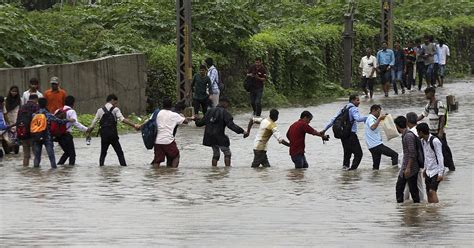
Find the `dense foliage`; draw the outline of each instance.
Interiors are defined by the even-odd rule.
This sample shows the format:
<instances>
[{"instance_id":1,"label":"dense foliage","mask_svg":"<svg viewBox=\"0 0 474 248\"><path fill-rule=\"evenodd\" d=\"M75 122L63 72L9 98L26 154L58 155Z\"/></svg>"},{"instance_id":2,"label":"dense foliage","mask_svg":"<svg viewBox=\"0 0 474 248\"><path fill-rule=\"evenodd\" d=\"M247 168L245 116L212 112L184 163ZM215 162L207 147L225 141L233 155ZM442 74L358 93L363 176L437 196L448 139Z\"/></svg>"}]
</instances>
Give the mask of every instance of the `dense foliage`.
<instances>
[{"instance_id":1,"label":"dense foliage","mask_svg":"<svg viewBox=\"0 0 474 248\"><path fill-rule=\"evenodd\" d=\"M339 87L343 67L341 41L343 15L347 8L346 1L297 1L283 0L279 1L231 0L193 0L193 61L195 69L208 56L213 57L227 87L225 93L239 106L247 105L246 94L242 87L243 74L256 56L262 56L270 75L264 99L264 105L280 105L300 99L308 100L340 95L346 92ZM43 11L27 11L21 6L26 1L10 1L18 4L0 6L0 64L4 67L17 67L48 63L60 63L95 58L108 55L135 52L147 53L149 66L147 95L155 101L165 95L176 96L175 2L168 0L150 0L116 1L109 0L93 5L85 5L90 1L71 1L74 5L58 5ZM470 72L469 58L474 30L473 2L465 0L448 1L436 0L421 0L405 1L399 0L395 9L395 37L403 43L428 33L443 39L451 47L450 73L461 74ZM358 77L358 61L366 47L377 49L379 45L380 8L379 1L369 0L357 1L355 30L356 34L354 57L354 78Z\"/></svg>"}]
</instances>

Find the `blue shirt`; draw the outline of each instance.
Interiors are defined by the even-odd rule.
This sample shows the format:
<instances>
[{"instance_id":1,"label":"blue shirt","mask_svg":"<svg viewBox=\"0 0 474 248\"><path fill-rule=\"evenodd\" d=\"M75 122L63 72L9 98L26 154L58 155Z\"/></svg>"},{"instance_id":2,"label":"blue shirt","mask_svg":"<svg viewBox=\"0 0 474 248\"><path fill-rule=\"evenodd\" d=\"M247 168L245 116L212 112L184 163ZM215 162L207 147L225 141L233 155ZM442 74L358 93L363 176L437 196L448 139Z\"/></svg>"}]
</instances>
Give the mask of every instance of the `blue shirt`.
<instances>
[{"instance_id":1,"label":"blue shirt","mask_svg":"<svg viewBox=\"0 0 474 248\"><path fill-rule=\"evenodd\" d=\"M356 133L357 133L357 123L355 122L365 122L367 118L366 116L364 117L360 116L360 114L357 107L352 103L348 103L346 106L346 108L353 107L349 109L349 120L353 123L352 125L351 132ZM342 110L342 109L338 111L338 112L330 121L326 126L327 127L323 130L328 130L334 123L335 119L339 116Z\"/></svg>"},{"instance_id":2,"label":"blue shirt","mask_svg":"<svg viewBox=\"0 0 474 248\"><path fill-rule=\"evenodd\" d=\"M365 138L368 148L370 149L382 144L382 139L380 129L380 125L378 125L374 130L370 127L375 123L376 123L377 119L374 115L370 114L365 122Z\"/></svg>"},{"instance_id":3,"label":"blue shirt","mask_svg":"<svg viewBox=\"0 0 474 248\"><path fill-rule=\"evenodd\" d=\"M0 110L0 130L3 130L7 128L7 127L4 116L3 111Z\"/></svg>"},{"instance_id":4,"label":"blue shirt","mask_svg":"<svg viewBox=\"0 0 474 248\"><path fill-rule=\"evenodd\" d=\"M377 55L377 59L378 65L388 65L392 66L395 64L395 60L393 51L392 50L387 48L384 52L383 50L378 51Z\"/></svg>"}]
</instances>

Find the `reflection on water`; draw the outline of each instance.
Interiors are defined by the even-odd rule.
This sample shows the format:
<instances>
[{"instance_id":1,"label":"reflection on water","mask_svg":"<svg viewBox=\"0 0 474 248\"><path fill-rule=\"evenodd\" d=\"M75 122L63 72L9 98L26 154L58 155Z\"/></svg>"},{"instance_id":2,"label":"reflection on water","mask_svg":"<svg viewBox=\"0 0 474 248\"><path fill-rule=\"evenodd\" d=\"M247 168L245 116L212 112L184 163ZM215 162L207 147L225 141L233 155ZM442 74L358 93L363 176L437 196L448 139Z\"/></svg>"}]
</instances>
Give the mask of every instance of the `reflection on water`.
<instances>
[{"instance_id":1,"label":"reflection on water","mask_svg":"<svg viewBox=\"0 0 474 248\"><path fill-rule=\"evenodd\" d=\"M152 246L259 247L283 247L306 246L310 247L345 246L367 247L377 243L392 246L428 246L435 245L459 247L473 246L474 222L472 185L473 175L471 154L474 148L472 127L474 98L474 87L469 83L459 82L438 90L440 95L454 94L460 103L458 112L449 115L448 140L454 153L457 171L448 175L439 187L440 204L412 203L397 204L395 198L395 184L399 169L392 167L389 158L383 157L380 171L372 171L371 157L365 144L363 125L359 124L359 135L364 153L361 165L357 171L342 171L342 148L339 140L332 140L323 145L320 139L310 136L306 138L306 155L311 167L304 170L294 169L286 147L271 139L267 150L272 168L250 168L253 156L252 146L256 128L252 129L251 138L246 139L230 132L233 168L210 167L212 151L201 145L203 129L192 125L180 127L177 134L177 144L181 151L181 162L179 168L152 168L149 163L153 157L153 151L144 150L139 134L123 135L121 140L129 167L120 167L112 149L103 168L97 165L100 142L96 137L88 147L80 139L76 140L78 166L62 166L52 171L45 163L42 168L21 167L21 155L6 157L0 164L0 244L4 246L67 246L90 247L116 246L121 247ZM360 112L367 115L371 104L381 104L384 112L390 113L395 117L411 111L421 112L426 101L422 93L414 91L406 94L388 98L362 99ZM280 109L279 127L283 135L291 123L298 119L300 112L307 109L315 115L311 125L320 130L345 101L341 101L314 107ZM401 154L401 139L397 138L384 143ZM245 126L249 115L235 116L237 125Z\"/></svg>"}]
</instances>

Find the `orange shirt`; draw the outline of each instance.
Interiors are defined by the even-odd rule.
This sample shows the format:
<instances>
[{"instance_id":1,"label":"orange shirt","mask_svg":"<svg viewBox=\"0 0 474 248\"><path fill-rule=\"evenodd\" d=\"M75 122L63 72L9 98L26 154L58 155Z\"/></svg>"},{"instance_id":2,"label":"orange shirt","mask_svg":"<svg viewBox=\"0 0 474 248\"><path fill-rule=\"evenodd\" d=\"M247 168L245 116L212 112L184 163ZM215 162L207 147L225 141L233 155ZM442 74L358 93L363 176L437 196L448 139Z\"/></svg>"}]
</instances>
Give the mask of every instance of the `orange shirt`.
<instances>
[{"instance_id":1,"label":"orange shirt","mask_svg":"<svg viewBox=\"0 0 474 248\"><path fill-rule=\"evenodd\" d=\"M54 113L56 110L63 107L65 103L65 99L67 95L66 91L62 89L58 89L58 91L53 91L49 88L44 94L44 98L48 99L47 100L47 108L50 113Z\"/></svg>"}]
</instances>

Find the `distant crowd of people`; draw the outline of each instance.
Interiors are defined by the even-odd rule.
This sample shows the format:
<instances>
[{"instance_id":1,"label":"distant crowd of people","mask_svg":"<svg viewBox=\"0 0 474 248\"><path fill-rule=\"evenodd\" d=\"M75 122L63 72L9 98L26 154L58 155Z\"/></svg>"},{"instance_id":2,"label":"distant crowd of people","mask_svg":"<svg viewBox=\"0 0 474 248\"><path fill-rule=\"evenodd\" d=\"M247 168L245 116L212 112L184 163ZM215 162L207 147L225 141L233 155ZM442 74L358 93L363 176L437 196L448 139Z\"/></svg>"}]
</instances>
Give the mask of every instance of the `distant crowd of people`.
<instances>
[{"instance_id":1,"label":"distant crowd of people","mask_svg":"<svg viewBox=\"0 0 474 248\"><path fill-rule=\"evenodd\" d=\"M366 48L366 56L362 57L358 67L361 69L361 87L367 97L373 98L374 87L377 76L379 74L381 83L385 96L388 97L391 84L395 95L399 94L398 85L403 93L407 90L415 89L416 85L416 78L418 78L418 90L421 91L424 78L427 86L442 87L444 83L444 79L446 71L446 66L450 53L448 45L444 44L443 40L434 41L432 36L426 35L422 44L421 39L415 39L415 45L412 41L408 42L406 47L402 49L400 42L395 42L394 49L388 49L386 41L382 45L382 49L377 52L376 56L372 56L372 49Z\"/></svg>"},{"instance_id":2,"label":"distant crowd of people","mask_svg":"<svg viewBox=\"0 0 474 248\"><path fill-rule=\"evenodd\" d=\"M140 131L147 123L151 123L157 130L152 136L154 153L152 164L157 168L166 160L166 167L179 167L180 152L175 140L176 130L179 125L194 121L197 127L205 126L202 145L212 148L213 153L211 161L212 166L217 166L222 152L225 166L231 166L231 153L229 137L225 133L226 127L246 138L255 124L260 124L253 145L254 158L251 167L269 167L270 163L267 154L267 144L272 135L280 143L289 147L289 154L296 168L308 168L308 162L305 156L305 134L322 137L323 142L329 140L328 130L332 128L335 137L341 140L343 151L342 166L344 170L356 170L361 162L363 152L357 134L357 122L365 122L365 139L373 161L372 168L378 171L382 155L389 156L393 165L398 165L398 153L382 143L380 124L385 118L380 105L372 105L368 116L361 116L358 109L360 102L359 96L354 94L349 97L349 102L335 114L322 131L318 131L309 125L314 116L308 111L302 111L300 118L289 127L284 138L277 126L279 115L278 109L271 109L267 118L261 117L261 100L267 73L259 57L248 70L245 87L249 93L253 113L246 130L233 123L233 117L227 110L230 104L230 100L219 95L223 87L212 59L208 58L193 78L191 91L187 93L193 100L194 116L185 117L181 112L182 107L173 109L172 99L165 97L162 101L162 108L155 110L153 115L144 123L137 124L124 117L118 106L118 97L113 94L107 95L105 104L97 110L95 117L88 127L79 122L74 108L75 98L59 87L59 78L53 76L50 80L51 87L43 95L38 89L39 84L37 79L30 79L30 88L21 95L18 86L12 86L9 91L7 97L0 97L0 130L5 130L3 136L9 136L1 142L6 153L19 153L19 145L23 146L23 165L28 167L32 149L34 156L34 167L40 167L42 147L45 147L52 169L69 161L69 165L75 165L76 157L72 128L76 128L90 137L94 128L98 123L101 142L99 165L103 167L110 144L115 151L121 166L127 165L119 139L116 121L120 121ZM403 202L409 194L404 190L406 184L415 203L424 199L425 186L429 202L437 202L436 190L444 174L444 166L454 171L455 167L444 129L446 122L446 109L443 103L435 97L435 89L433 81L428 80L429 86L424 90L428 102L421 116L412 112L396 118L394 122L398 132L402 134L403 154L402 163L396 187L396 197L398 202ZM393 66L384 54L390 51L385 48L377 55L380 59L373 58L368 49L368 55L361 63L364 76L369 63L373 68L368 76L373 77L376 70L382 72L382 83L387 77L383 74ZM57 165L54 152L54 141L58 142L63 151ZM424 118L428 119L427 123L416 124ZM370 97L374 96L371 90Z\"/></svg>"}]
</instances>

